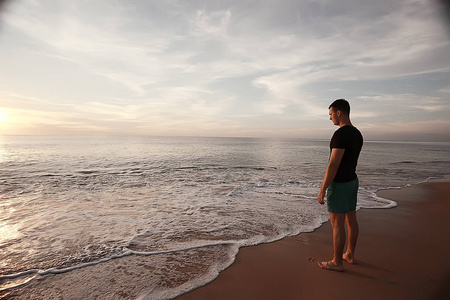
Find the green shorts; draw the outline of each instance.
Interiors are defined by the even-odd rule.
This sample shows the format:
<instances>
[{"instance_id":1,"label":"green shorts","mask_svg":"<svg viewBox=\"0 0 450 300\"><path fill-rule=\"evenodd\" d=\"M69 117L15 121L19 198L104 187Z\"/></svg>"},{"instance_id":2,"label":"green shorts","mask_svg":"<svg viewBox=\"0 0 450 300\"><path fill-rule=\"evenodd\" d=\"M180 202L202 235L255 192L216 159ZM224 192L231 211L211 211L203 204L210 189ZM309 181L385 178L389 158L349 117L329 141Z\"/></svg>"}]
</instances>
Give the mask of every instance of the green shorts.
<instances>
[{"instance_id":1,"label":"green shorts","mask_svg":"<svg viewBox=\"0 0 450 300\"><path fill-rule=\"evenodd\" d=\"M357 198L357 194L359 186L358 177L355 180L347 182L335 182L333 181L327 190L327 202L328 212L339 213L347 213L356 210Z\"/></svg>"}]
</instances>

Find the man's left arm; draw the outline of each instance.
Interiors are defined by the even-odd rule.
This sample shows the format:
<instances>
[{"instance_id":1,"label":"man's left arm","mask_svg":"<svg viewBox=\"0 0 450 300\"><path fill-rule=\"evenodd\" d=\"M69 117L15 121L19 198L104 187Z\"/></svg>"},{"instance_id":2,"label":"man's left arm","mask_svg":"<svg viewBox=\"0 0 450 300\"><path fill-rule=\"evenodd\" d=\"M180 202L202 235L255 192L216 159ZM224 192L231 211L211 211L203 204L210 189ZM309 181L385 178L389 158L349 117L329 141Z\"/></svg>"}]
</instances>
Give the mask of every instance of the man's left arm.
<instances>
[{"instance_id":1,"label":"man's left arm","mask_svg":"<svg viewBox=\"0 0 450 300\"><path fill-rule=\"evenodd\" d=\"M332 148L332 149L329 162L326 170L325 177L322 183L320 191L317 197L317 199L320 204L324 204L324 199L326 192L327 189L331 184L337 172L338 168L340 164L345 151L345 149L341 148Z\"/></svg>"}]
</instances>

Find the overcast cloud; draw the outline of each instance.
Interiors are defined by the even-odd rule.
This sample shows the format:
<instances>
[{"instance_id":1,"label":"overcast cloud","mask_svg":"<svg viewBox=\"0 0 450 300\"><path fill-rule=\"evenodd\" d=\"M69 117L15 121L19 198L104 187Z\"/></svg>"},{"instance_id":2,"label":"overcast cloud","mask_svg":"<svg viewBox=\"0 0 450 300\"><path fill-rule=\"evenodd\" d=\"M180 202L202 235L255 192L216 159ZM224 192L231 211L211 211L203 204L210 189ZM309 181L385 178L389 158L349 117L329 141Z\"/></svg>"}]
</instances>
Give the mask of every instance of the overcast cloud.
<instances>
[{"instance_id":1,"label":"overcast cloud","mask_svg":"<svg viewBox=\"0 0 450 300\"><path fill-rule=\"evenodd\" d=\"M428 0L390 0L244 1L143 0L87 1L50 0L46 1L17 0L8 2L0 13L0 134L62 134L231 136L328 138L335 128L328 119L328 105L336 98L347 98L352 106L352 121L368 139L386 139L450 141L450 38L439 6Z\"/></svg>"}]
</instances>

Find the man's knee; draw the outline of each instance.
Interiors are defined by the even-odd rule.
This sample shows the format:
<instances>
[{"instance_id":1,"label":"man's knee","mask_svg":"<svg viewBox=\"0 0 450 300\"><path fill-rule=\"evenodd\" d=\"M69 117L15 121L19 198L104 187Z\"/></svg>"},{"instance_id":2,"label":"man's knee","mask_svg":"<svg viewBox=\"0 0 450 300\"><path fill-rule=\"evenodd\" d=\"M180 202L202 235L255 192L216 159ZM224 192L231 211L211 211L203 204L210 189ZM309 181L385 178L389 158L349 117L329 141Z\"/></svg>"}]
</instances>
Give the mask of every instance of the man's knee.
<instances>
[{"instance_id":1,"label":"man's knee","mask_svg":"<svg viewBox=\"0 0 450 300\"><path fill-rule=\"evenodd\" d=\"M358 235L359 230L359 226L357 220L356 215L354 212L346 215L346 222L349 234L352 233L350 234Z\"/></svg>"},{"instance_id":2,"label":"man's knee","mask_svg":"<svg viewBox=\"0 0 450 300\"><path fill-rule=\"evenodd\" d=\"M344 226L345 218L346 220L346 214L338 213L330 213L330 220L333 228L338 228Z\"/></svg>"}]
</instances>

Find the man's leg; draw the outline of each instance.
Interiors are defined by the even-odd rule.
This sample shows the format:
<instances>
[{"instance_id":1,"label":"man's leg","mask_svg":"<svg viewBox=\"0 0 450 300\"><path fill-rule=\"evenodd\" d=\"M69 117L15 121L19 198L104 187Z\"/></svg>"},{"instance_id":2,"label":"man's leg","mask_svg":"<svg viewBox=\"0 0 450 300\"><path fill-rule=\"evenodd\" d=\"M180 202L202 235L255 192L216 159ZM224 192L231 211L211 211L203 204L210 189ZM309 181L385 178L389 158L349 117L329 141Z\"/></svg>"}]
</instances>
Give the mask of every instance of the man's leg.
<instances>
[{"instance_id":1,"label":"man's leg","mask_svg":"<svg viewBox=\"0 0 450 300\"><path fill-rule=\"evenodd\" d=\"M345 234L345 214L341 213L334 213L330 212L331 223L333 230L333 241L334 253L333 260L328 262L319 262L319 266L323 268L328 269L339 271L343 270L342 258L343 256L343 251L345 244L346 235Z\"/></svg>"},{"instance_id":2,"label":"man's leg","mask_svg":"<svg viewBox=\"0 0 450 300\"><path fill-rule=\"evenodd\" d=\"M346 223L347 223L348 237L348 241L347 250L345 254L343 255L343 259L350 263L355 263L354 258L358 236L359 234L359 227L356 216L356 211L351 211L345 215Z\"/></svg>"},{"instance_id":3,"label":"man's leg","mask_svg":"<svg viewBox=\"0 0 450 300\"><path fill-rule=\"evenodd\" d=\"M346 235L344 222L345 220L345 214L337 213L330 213L331 222L333 230L333 242L334 252L333 263L336 265L342 265L342 257L345 244Z\"/></svg>"}]
</instances>

